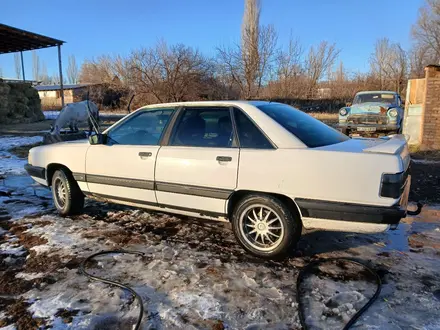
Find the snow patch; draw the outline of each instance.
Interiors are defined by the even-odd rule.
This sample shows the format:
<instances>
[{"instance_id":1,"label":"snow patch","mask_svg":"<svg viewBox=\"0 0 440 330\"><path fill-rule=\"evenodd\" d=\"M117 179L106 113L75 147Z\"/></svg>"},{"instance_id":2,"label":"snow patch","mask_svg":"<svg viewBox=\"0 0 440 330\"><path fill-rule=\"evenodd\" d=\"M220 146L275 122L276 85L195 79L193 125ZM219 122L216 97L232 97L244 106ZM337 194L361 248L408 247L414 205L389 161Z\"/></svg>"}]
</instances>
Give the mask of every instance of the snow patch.
<instances>
[{"instance_id":1,"label":"snow patch","mask_svg":"<svg viewBox=\"0 0 440 330\"><path fill-rule=\"evenodd\" d=\"M26 251L23 247L16 243L9 241L6 242L0 245L0 254L6 255L23 256L25 253L26 255Z\"/></svg>"},{"instance_id":2,"label":"snow patch","mask_svg":"<svg viewBox=\"0 0 440 330\"><path fill-rule=\"evenodd\" d=\"M45 117L46 120L54 120L59 116L60 112L61 111L43 111L43 113Z\"/></svg>"},{"instance_id":3,"label":"snow patch","mask_svg":"<svg viewBox=\"0 0 440 330\"><path fill-rule=\"evenodd\" d=\"M411 160L415 163L422 164L440 164L440 161L438 160L434 160L418 159L413 159Z\"/></svg>"},{"instance_id":4,"label":"snow patch","mask_svg":"<svg viewBox=\"0 0 440 330\"><path fill-rule=\"evenodd\" d=\"M0 174L4 175L7 174L12 174L16 175L25 173L24 166L27 162L25 159L21 159L11 154L8 150L15 147L36 144L34 143L42 142L43 138L40 136L33 136L29 137L19 136L15 137L9 136L2 136L0 139Z\"/></svg>"},{"instance_id":5,"label":"snow patch","mask_svg":"<svg viewBox=\"0 0 440 330\"><path fill-rule=\"evenodd\" d=\"M216 319L221 318L223 313L221 309L221 305L219 301L214 298L214 296L208 293L201 292L199 293L177 291L179 292L173 292L169 294L169 297L175 301L179 306L180 304L180 309L183 314L187 314L191 311L195 311L202 319Z\"/></svg>"},{"instance_id":6,"label":"snow patch","mask_svg":"<svg viewBox=\"0 0 440 330\"><path fill-rule=\"evenodd\" d=\"M14 276L17 278L23 279L28 281L43 277L46 274L42 273L27 273L22 272L18 273Z\"/></svg>"},{"instance_id":7,"label":"snow patch","mask_svg":"<svg viewBox=\"0 0 440 330\"><path fill-rule=\"evenodd\" d=\"M16 327L12 324L4 327L0 327L0 330L16 330Z\"/></svg>"}]
</instances>

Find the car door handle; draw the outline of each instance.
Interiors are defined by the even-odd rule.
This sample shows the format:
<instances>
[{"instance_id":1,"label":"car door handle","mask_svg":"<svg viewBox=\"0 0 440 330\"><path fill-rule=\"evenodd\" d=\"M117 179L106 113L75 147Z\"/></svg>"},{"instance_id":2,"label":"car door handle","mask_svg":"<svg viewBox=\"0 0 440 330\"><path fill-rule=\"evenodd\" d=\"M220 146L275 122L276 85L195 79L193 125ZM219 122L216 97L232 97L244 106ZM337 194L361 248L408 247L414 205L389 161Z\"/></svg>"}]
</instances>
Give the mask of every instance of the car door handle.
<instances>
[{"instance_id":1,"label":"car door handle","mask_svg":"<svg viewBox=\"0 0 440 330\"><path fill-rule=\"evenodd\" d=\"M150 157L152 156L152 152L139 152L138 156L142 158L146 157Z\"/></svg>"},{"instance_id":2,"label":"car door handle","mask_svg":"<svg viewBox=\"0 0 440 330\"><path fill-rule=\"evenodd\" d=\"M224 162L228 162L232 161L232 157L226 156L217 156L216 159L217 161Z\"/></svg>"}]
</instances>

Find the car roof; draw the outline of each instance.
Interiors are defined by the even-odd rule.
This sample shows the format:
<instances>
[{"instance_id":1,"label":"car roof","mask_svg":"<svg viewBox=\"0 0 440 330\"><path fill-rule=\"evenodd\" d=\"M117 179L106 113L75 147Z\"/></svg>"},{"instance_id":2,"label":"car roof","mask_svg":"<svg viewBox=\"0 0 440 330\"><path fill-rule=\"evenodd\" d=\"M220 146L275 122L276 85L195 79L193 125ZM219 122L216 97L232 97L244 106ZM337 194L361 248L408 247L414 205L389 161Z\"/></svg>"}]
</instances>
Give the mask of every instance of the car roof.
<instances>
[{"instance_id":1,"label":"car roof","mask_svg":"<svg viewBox=\"0 0 440 330\"><path fill-rule=\"evenodd\" d=\"M275 102L255 100L250 101L242 100L221 100L219 101L205 101L179 102L156 104L148 105L140 108L126 116L105 130L104 133L105 133L112 129L127 118L134 115L139 111L146 110L146 111L158 109L175 108L180 106L199 107L207 106L208 107L231 107L235 106L243 111L258 125L261 130L267 134L269 138L277 148L308 148L305 144L294 135L285 129L278 123L258 108L256 107L272 104L283 104Z\"/></svg>"},{"instance_id":2,"label":"car roof","mask_svg":"<svg viewBox=\"0 0 440 330\"><path fill-rule=\"evenodd\" d=\"M387 94L395 94L395 95L399 93L392 91L362 91L360 92L359 92L355 95L370 94L374 93Z\"/></svg>"},{"instance_id":3,"label":"car roof","mask_svg":"<svg viewBox=\"0 0 440 330\"><path fill-rule=\"evenodd\" d=\"M145 109L161 107L168 107L189 106L235 106L239 107L243 105L248 105L259 106L266 105L272 103L277 103L275 102L256 100L220 100L218 101L196 101L178 102L166 103L152 104L144 106L138 109Z\"/></svg>"}]
</instances>

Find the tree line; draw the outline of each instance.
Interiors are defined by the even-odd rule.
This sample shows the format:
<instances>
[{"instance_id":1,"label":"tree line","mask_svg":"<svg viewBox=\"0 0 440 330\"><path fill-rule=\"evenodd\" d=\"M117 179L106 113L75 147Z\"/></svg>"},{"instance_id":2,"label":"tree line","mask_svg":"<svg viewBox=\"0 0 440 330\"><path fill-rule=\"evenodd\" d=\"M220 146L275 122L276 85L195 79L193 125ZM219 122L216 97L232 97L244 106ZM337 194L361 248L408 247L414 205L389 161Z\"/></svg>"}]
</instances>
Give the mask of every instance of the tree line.
<instances>
[{"instance_id":1,"label":"tree line","mask_svg":"<svg viewBox=\"0 0 440 330\"><path fill-rule=\"evenodd\" d=\"M341 50L334 44L324 40L308 49L302 45L300 39L291 34L287 45L279 45L278 34L273 25L261 25L260 20L261 6L259 0L245 0L245 7L242 25L240 42L230 45L220 45L216 50L214 57L208 57L195 48L181 44L168 45L163 39L152 47L141 47L132 51L128 56L114 56L104 55L83 62L79 71L74 57L70 55L67 70L68 83L104 83L129 98L131 94L137 94L136 100L141 103L171 102L176 101L223 99L305 99L328 98L349 101L358 90L391 90L404 93L409 78L423 77L425 65L440 63L440 0L427 0L419 11L418 18L412 29L413 46L408 50L403 49L401 45L386 38L378 39L369 60L370 70L366 73L355 73L347 70L342 61L338 61ZM33 78L57 83L57 76L49 77L44 63L40 66L38 56L33 53ZM17 57L16 66L17 78L20 74L19 62Z\"/></svg>"},{"instance_id":2,"label":"tree line","mask_svg":"<svg viewBox=\"0 0 440 330\"><path fill-rule=\"evenodd\" d=\"M41 83L44 85L56 85L60 84L60 77L58 72L51 75L48 74L47 66L45 62L40 60L38 53L34 50L32 53L32 77L27 78L27 80L32 79ZM74 55L70 55L68 58L68 63L66 72L68 76L63 76L63 84L75 84L79 82L79 69ZM22 79L22 67L21 58L19 53L14 53L14 63L15 77L18 79Z\"/></svg>"}]
</instances>

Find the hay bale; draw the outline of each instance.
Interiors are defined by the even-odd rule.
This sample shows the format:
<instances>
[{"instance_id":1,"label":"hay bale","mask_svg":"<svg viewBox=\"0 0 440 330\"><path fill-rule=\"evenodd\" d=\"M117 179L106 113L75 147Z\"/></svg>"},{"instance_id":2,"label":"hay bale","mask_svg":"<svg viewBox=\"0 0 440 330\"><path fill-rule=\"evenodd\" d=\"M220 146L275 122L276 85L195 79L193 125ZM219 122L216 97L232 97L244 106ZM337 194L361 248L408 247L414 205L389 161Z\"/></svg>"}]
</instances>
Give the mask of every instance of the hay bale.
<instances>
[{"instance_id":1,"label":"hay bale","mask_svg":"<svg viewBox=\"0 0 440 330\"><path fill-rule=\"evenodd\" d=\"M9 111L8 107L9 103L8 101L8 97L3 95L0 95L0 116L2 115L6 116Z\"/></svg>"},{"instance_id":2,"label":"hay bale","mask_svg":"<svg viewBox=\"0 0 440 330\"><path fill-rule=\"evenodd\" d=\"M10 111L13 116L17 118L22 117L24 117L25 113L29 110L29 107L25 104L17 102L14 102L11 107L11 111Z\"/></svg>"},{"instance_id":3,"label":"hay bale","mask_svg":"<svg viewBox=\"0 0 440 330\"><path fill-rule=\"evenodd\" d=\"M32 88L26 88L24 91L25 96L29 98L30 99L34 98L38 98L39 100L39 96L38 93L36 89L31 87Z\"/></svg>"},{"instance_id":4,"label":"hay bale","mask_svg":"<svg viewBox=\"0 0 440 330\"><path fill-rule=\"evenodd\" d=\"M0 117L2 118L1 123L26 123L44 120L44 115L41 110L41 101L37 92L30 84L14 83L7 84L0 81Z\"/></svg>"},{"instance_id":5,"label":"hay bale","mask_svg":"<svg viewBox=\"0 0 440 330\"><path fill-rule=\"evenodd\" d=\"M0 96L3 95L8 95L10 90L10 86L7 84L3 82L0 82Z\"/></svg>"}]
</instances>

